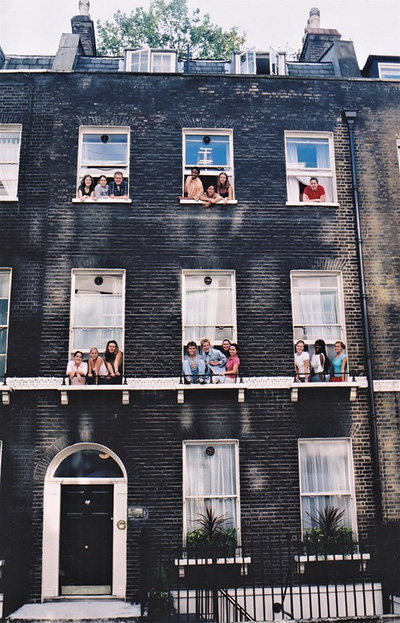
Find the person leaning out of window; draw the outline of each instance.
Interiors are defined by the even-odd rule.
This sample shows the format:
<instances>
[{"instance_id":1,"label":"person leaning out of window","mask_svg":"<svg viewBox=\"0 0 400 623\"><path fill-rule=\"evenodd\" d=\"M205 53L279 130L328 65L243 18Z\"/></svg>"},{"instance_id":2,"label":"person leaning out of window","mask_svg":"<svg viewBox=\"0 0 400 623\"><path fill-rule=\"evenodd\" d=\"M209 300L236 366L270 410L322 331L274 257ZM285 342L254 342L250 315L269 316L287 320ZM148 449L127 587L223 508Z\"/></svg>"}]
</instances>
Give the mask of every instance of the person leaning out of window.
<instances>
[{"instance_id":1,"label":"person leaning out of window","mask_svg":"<svg viewBox=\"0 0 400 623\"><path fill-rule=\"evenodd\" d=\"M129 199L128 190L128 185L127 181L123 179L123 174L120 170L114 173L114 179L109 185L108 194L111 199L115 199L116 198L125 200Z\"/></svg>"},{"instance_id":2,"label":"person leaning out of window","mask_svg":"<svg viewBox=\"0 0 400 623\"><path fill-rule=\"evenodd\" d=\"M94 196L96 200L101 199L108 199L109 197L109 187L107 179L105 175L100 175L98 184L95 186L94 191Z\"/></svg>"},{"instance_id":3,"label":"person leaning out of window","mask_svg":"<svg viewBox=\"0 0 400 623\"><path fill-rule=\"evenodd\" d=\"M226 383L235 383L238 375L240 363L240 359L238 355L238 345L235 343L231 343L229 350L230 355L226 363L226 368L225 372L220 372L221 375L225 375Z\"/></svg>"},{"instance_id":4,"label":"person leaning out of window","mask_svg":"<svg viewBox=\"0 0 400 623\"><path fill-rule=\"evenodd\" d=\"M82 203L83 202L88 199L94 199L94 189L95 185L92 176L87 173L82 179L80 186L78 188L78 197Z\"/></svg>"},{"instance_id":5,"label":"person leaning out of window","mask_svg":"<svg viewBox=\"0 0 400 623\"><path fill-rule=\"evenodd\" d=\"M219 194L215 192L215 185L211 185L207 188L206 192L201 195L200 200L202 203L204 208L208 208L212 205L219 203L226 204L227 200L222 198Z\"/></svg>"},{"instance_id":6,"label":"person leaning out of window","mask_svg":"<svg viewBox=\"0 0 400 623\"><path fill-rule=\"evenodd\" d=\"M302 199L303 202L326 202L326 192L324 187L318 183L318 179L315 177L311 177L309 186L306 186L303 192Z\"/></svg>"},{"instance_id":7,"label":"person leaning out of window","mask_svg":"<svg viewBox=\"0 0 400 623\"><path fill-rule=\"evenodd\" d=\"M217 194L221 196L225 205L228 200L233 200L233 190L228 177L225 172L221 172L218 177L217 182L216 190Z\"/></svg>"},{"instance_id":8,"label":"person leaning out of window","mask_svg":"<svg viewBox=\"0 0 400 623\"><path fill-rule=\"evenodd\" d=\"M86 377L88 369L87 363L83 361L83 353L80 351L76 351L74 354L74 359L68 362L66 373L69 378L71 385L86 385Z\"/></svg>"},{"instance_id":9,"label":"person leaning out of window","mask_svg":"<svg viewBox=\"0 0 400 623\"><path fill-rule=\"evenodd\" d=\"M91 347L89 354L87 378L87 384L91 385L93 384L97 384L108 375L108 371L103 359L99 355L98 349L95 347Z\"/></svg>"},{"instance_id":10,"label":"person leaning out of window","mask_svg":"<svg viewBox=\"0 0 400 623\"><path fill-rule=\"evenodd\" d=\"M335 348L335 356L332 361L332 369L333 373L330 379L330 382L342 382L346 380L346 374L347 356L345 352L345 346L342 341L337 341L334 346Z\"/></svg>"},{"instance_id":11,"label":"person leaning out of window","mask_svg":"<svg viewBox=\"0 0 400 623\"><path fill-rule=\"evenodd\" d=\"M203 185L199 177L200 173L200 169L197 167L192 167L190 176L186 178L184 186L184 196L178 197L178 200L184 200L186 199L198 201L203 193L204 191Z\"/></svg>"},{"instance_id":12,"label":"person leaning out of window","mask_svg":"<svg viewBox=\"0 0 400 623\"><path fill-rule=\"evenodd\" d=\"M118 344L115 340L109 340L107 343L104 355L104 362L107 369L107 376L99 379L100 385L101 383L114 384L122 384L122 376L123 354L119 349Z\"/></svg>"}]
</instances>

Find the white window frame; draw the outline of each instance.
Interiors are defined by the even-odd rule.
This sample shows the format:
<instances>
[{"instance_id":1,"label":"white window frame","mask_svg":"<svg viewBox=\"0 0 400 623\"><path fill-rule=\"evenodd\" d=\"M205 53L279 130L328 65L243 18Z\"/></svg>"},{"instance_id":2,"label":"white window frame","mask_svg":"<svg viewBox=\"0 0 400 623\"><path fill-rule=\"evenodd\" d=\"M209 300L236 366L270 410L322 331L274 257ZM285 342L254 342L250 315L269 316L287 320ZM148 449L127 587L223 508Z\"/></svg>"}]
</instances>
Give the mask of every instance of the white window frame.
<instances>
[{"instance_id":1,"label":"white window frame","mask_svg":"<svg viewBox=\"0 0 400 623\"><path fill-rule=\"evenodd\" d=\"M22 124L0 124L0 134L8 132L12 132L19 133L18 150L16 160L12 162L4 161L3 160L0 152L0 168L2 164L3 165L16 166L16 181L15 194L11 195L0 195L0 201L18 201L18 188L19 176L20 154L21 148L22 128ZM1 182L1 176L0 179Z\"/></svg>"},{"instance_id":2,"label":"white window frame","mask_svg":"<svg viewBox=\"0 0 400 623\"><path fill-rule=\"evenodd\" d=\"M378 65L379 78L381 79L390 80L400 80L400 63L387 63L379 62ZM385 74L386 71L391 72L394 70L396 75L397 73L398 77L387 77Z\"/></svg>"},{"instance_id":3,"label":"white window frame","mask_svg":"<svg viewBox=\"0 0 400 623\"><path fill-rule=\"evenodd\" d=\"M215 184L220 173L225 172L229 178L233 193L233 199L235 196L234 169L233 140L233 129L211 128L183 128L182 133L182 162L183 166L182 185L182 197L184 194L185 179L190 175L192 167L197 166L200 170L200 178L205 177L211 177L215 178ZM228 136L229 140L229 161L226 168L217 166L208 168L201 164L186 164L186 137L190 135L205 136ZM186 199L183 201L192 203L194 201ZM234 200L227 203L237 203ZM206 191L205 186L203 191Z\"/></svg>"},{"instance_id":4,"label":"white window frame","mask_svg":"<svg viewBox=\"0 0 400 623\"><path fill-rule=\"evenodd\" d=\"M125 331L125 297L126 271L123 269L83 269L77 268L71 270L71 291L70 314L69 345L69 359L73 359L73 352L75 352L75 348L73 347L75 326L74 327L76 276L79 275L85 275L102 276L106 275L115 276L121 276L121 288L122 292L121 303L121 312L122 324L121 329L122 339L118 341L118 345L121 351L124 351ZM79 348L85 356L89 353L89 349ZM90 346L97 346L101 352L101 345L97 344L93 344Z\"/></svg>"},{"instance_id":5,"label":"white window frame","mask_svg":"<svg viewBox=\"0 0 400 623\"><path fill-rule=\"evenodd\" d=\"M191 325L185 325L186 311L186 276L191 275L198 275L206 277L209 276L211 277L222 274L231 276L232 313L232 320L233 324L232 329L232 342L237 342L237 328L236 305L236 275L235 270L199 270L197 269L189 270L190 269L182 271L182 343L183 347L186 346L187 341L185 335L186 331L186 327ZM217 345L221 345L223 340L219 342L213 342L213 346ZM203 335L202 337L208 337L210 340L210 336Z\"/></svg>"},{"instance_id":6,"label":"white window frame","mask_svg":"<svg viewBox=\"0 0 400 623\"><path fill-rule=\"evenodd\" d=\"M248 50L235 54L235 73L239 75L254 75L257 73L256 54L256 49L257 48L253 47Z\"/></svg>"},{"instance_id":7,"label":"white window frame","mask_svg":"<svg viewBox=\"0 0 400 623\"><path fill-rule=\"evenodd\" d=\"M7 370L8 346L9 332L10 310L11 292L12 272L12 268L0 268L0 273L9 275L8 285L7 302L8 300L7 309L7 324L0 325L0 329L6 329L6 339L4 361L5 361L4 368L4 374L6 374Z\"/></svg>"},{"instance_id":8,"label":"white window frame","mask_svg":"<svg viewBox=\"0 0 400 623\"><path fill-rule=\"evenodd\" d=\"M301 339L309 346L314 344L315 339L308 339L303 334L303 337L296 336L295 333L296 327L302 326L295 323L296 320L295 315L296 306L295 299L295 293L296 289L293 283L293 278L296 277L310 278L319 277L336 277L338 297L338 311L340 323L337 324L340 328L340 337L330 340L323 338L327 346L331 346L338 340L342 341L345 345L347 344L346 337L345 310L344 304L342 272L338 271L323 271L295 270L290 272L291 292L292 315L293 337L293 344L295 345L298 340ZM314 323L318 326L324 326L320 323ZM347 369L348 367L348 359L347 361ZM346 356L347 354L347 347L346 349Z\"/></svg>"},{"instance_id":9,"label":"white window frame","mask_svg":"<svg viewBox=\"0 0 400 623\"><path fill-rule=\"evenodd\" d=\"M101 175L106 175L109 184L113 180L115 171L121 171L128 185L128 195L130 191L129 184L130 174L130 126L79 126L78 150L77 171L77 176L76 189L81 183L83 176L87 174L92 175L92 177L97 178ZM125 165L115 165L115 163L99 163L101 166L90 166L82 164L83 146L83 136L90 134L104 134L106 135L127 134L127 161ZM129 200L120 198L112 199L108 198L102 199L98 199L95 203L104 202L132 202ZM79 199L75 198L72 200L79 203Z\"/></svg>"},{"instance_id":10,"label":"white window frame","mask_svg":"<svg viewBox=\"0 0 400 623\"><path fill-rule=\"evenodd\" d=\"M188 471L186 457L186 450L189 445L202 445L206 448L208 446L214 446L233 445L235 448L235 471L236 495L226 496L191 496L193 498L203 499L203 497L220 499L224 497L228 498L236 498L236 508L237 526L236 524L237 545L241 546L241 512L240 489L239 449L239 441L234 439L217 439L205 440L189 440L183 441L183 452L182 456L183 472L183 485L182 489L183 493L183 545L186 546L187 526L187 500L190 496L186 494L188 478L187 473Z\"/></svg>"},{"instance_id":11,"label":"white window frame","mask_svg":"<svg viewBox=\"0 0 400 623\"><path fill-rule=\"evenodd\" d=\"M337 194L336 173L334 151L334 136L332 132L296 131L288 130L284 132L286 169L287 191L287 200L286 205L299 205L338 206L337 199ZM294 165L289 165L287 143L287 139L328 139L330 164L330 168L305 168ZM324 179L328 178L332 180L332 190L333 196L330 201L326 201L322 203L308 202L303 202L290 197L289 178L298 176L310 178L315 177L319 180L319 184L324 186Z\"/></svg>"},{"instance_id":12,"label":"white window frame","mask_svg":"<svg viewBox=\"0 0 400 623\"><path fill-rule=\"evenodd\" d=\"M313 497L332 495L339 497L338 493L333 491L327 491L303 492L302 481L300 453L300 449L301 445L317 444L321 445L346 444L347 452L347 461L349 477L349 489L344 495L350 499L349 503L351 526L345 526L351 528L353 532L353 539L357 541L357 521L354 470L352 444L352 438L340 437L342 438L302 438L298 439L298 454L299 476L300 500L300 510L301 532L304 537L305 532L303 516L303 499Z\"/></svg>"},{"instance_id":13,"label":"white window frame","mask_svg":"<svg viewBox=\"0 0 400 623\"><path fill-rule=\"evenodd\" d=\"M177 67L177 55L176 51L148 48L140 48L142 49L130 50L126 50L125 63L126 72L139 73L143 73L140 71L132 70L132 58L134 54L139 54L139 60L142 55L147 55L147 68L143 72L154 73L176 73ZM163 60L169 57L169 69L161 72L155 71L154 66L154 56L161 55Z\"/></svg>"}]
</instances>

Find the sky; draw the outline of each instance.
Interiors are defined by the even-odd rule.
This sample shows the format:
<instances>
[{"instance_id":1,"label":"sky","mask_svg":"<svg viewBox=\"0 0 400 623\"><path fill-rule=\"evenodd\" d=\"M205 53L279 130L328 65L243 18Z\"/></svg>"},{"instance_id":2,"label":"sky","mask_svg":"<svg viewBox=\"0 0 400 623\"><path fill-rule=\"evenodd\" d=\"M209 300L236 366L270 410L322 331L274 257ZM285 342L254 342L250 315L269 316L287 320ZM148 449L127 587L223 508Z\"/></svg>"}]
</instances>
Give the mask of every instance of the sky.
<instances>
[{"instance_id":1,"label":"sky","mask_svg":"<svg viewBox=\"0 0 400 623\"><path fill-rule=\"evenodd\" d=\"M342 39L351 39L354 43L359 65L363 66L369 54L400 55L400 0L239 0L238 0L187 0L191 9L200 8L202 14L209 13L212 21L226 30L235 25L247 35L245 47L268 51L269 47L279 50L297 51L301 48L303 35L310 9L316 5L321 11L321 28L336 28L342 35ZM62 32L71 32L70 20L73 15L78 14L78 0L0 0L1 15L0 20L0 43L5 54L55 55ZM128 13L141 5L148 10L149 0L90 0L90 14L93 21L110 19L117 10Z\"/></svg>"}]
</instances>

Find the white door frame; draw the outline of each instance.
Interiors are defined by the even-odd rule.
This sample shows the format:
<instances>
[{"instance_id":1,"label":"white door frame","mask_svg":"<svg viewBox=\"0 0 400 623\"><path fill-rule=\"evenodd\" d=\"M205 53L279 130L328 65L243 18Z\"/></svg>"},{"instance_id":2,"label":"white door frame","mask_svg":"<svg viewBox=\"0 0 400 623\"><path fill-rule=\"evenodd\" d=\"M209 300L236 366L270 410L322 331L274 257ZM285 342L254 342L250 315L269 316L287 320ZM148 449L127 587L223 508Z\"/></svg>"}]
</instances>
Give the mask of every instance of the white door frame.
<instances>
[{"instance_id":1,"label":"white door frame","mask_svg":"<svg viewBox=\"0 0 400 623\"><path fill-rule=\"evenodd\" d=\"M126 556L127 534L127 475L125 467L117 455L104 445L92 443L77 443L62 450L52 461L48 468L45 479L44 488L43 544L42 551L42 601L59 596L59 567L60 533L61 486L67 484L81 485L110 484L114 485L113 508L113 556L112 579L112 596L126 599ZM115 460L123 472L123 478L55 478L54 474L58 466L69 456L81 450L94 450L108 454Z\"/></svg>"}]
</instances>

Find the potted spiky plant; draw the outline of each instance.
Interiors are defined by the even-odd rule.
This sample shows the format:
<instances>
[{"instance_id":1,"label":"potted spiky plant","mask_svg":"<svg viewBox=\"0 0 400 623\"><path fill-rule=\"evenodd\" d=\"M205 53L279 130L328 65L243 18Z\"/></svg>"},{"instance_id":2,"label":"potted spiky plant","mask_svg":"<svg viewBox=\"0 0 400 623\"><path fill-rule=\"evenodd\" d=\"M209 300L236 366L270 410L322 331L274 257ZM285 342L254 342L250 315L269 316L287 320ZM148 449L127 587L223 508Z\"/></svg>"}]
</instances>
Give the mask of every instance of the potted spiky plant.
<instances>
[{"instance_id":1,"label":"potted spiky plant","mask_svg":"<svg viewBox=\"0 0 400 623\"><path fill-rule=\"evenodd\" d=\"M346 510L331 506L326 506L322 511L318 510L313 514L307 513L314 526L306 530L304 539L308 554L348 554L355 551L353 540L353 532L351 528L344 526L342 521Z\"/></svg>"},{"instance_id":2,"label":"potted spiky plant","mask_svg":"<svg viewBox=\"0 0 400 623\"><path fill-rule=\"evenodd\" d=\"M227 520L226 515L216 515L211 506L205 506L205 513L199 513L198 518L199 527L191 532L187 536L187 555L190 557L221 557L234 556L237 543L237 529L224 527Z\"/></svg>"}]
</instances>

